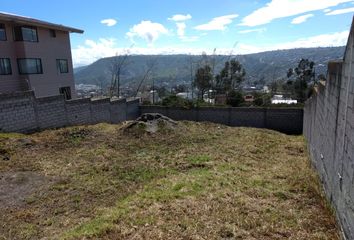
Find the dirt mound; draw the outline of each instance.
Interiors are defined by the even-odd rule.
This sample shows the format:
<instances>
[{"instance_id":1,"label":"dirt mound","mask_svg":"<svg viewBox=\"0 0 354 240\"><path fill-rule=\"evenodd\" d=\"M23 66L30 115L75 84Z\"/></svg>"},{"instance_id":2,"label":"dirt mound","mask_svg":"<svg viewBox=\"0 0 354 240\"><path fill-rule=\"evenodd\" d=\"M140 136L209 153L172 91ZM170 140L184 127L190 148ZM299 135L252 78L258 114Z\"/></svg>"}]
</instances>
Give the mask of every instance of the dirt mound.
<instances>
[{"instance_id":1,"label":"dirt mound","mask_svg":"<svg viewBox=\"0 0 354 240\"><path fill-rule=\"evenodd\" d=\"M146 113L141 115L141 116L124 127L124 132L131 133L147 133L166 132L175 131L179 128L179 124L175 121L161 114L155 113Z\"/></svg>"}]
</instances>

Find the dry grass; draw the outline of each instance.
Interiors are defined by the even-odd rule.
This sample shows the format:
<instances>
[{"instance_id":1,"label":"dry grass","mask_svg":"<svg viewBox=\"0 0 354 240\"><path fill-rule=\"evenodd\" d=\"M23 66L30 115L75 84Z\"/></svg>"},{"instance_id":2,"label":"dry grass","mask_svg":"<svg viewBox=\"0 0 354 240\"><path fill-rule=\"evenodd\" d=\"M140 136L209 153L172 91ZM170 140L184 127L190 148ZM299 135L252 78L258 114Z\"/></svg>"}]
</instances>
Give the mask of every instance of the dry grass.
<instances>
[{"instance_id":1,"label":"dry grass","mask_svg":"<svg viewBox=\"0 0 354 240\"><path fill-rule=\"evenodd\" d=\"M303 138L299 136L289 136L268 130L245 128L234 128L213 124L183 122L177 132L168 131L151 134L138 133L130 134L121 130L122 125L99 124L94 126L69 128L47 131L27 136L0 134L0 150L10 156L10 160L4 161L0 158L0 182L13 181L15 187L25 183L31 186L31 177L25 173L32 172L45 178L42 186L33 185L31 193L17 193L24 200L12 205L0 205L0 239L192 239L339 239L337 227L332 213L325 202L316 176L309 164ZM22 179L18 180L17 175L11 180L1 178L12 173L21 173Z\"/></svg>"}]
</instances>

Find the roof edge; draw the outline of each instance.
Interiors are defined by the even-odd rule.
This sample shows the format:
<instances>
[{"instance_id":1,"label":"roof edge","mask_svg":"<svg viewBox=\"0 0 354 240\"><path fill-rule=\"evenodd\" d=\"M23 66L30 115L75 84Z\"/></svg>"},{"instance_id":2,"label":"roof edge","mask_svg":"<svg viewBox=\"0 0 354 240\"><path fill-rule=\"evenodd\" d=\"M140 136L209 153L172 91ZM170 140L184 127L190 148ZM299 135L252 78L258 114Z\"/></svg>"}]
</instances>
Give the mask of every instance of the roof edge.
<instances>
[{"instance_id":1,"label":"roof edge","mask_svg":"<svg viewBox=\"0 0 354 240\"><path fill-rule=\"evenodd\" d=\"M80 33L80 34L84 32L84 30L79 29L62 25L58 24L56 24L40 20L28 17L16 15L15 14L0 12L0 20L21 24L29 24L40 27L49 28L57 30L66 31L73 33Z\"/></svg>"}]
</instances>

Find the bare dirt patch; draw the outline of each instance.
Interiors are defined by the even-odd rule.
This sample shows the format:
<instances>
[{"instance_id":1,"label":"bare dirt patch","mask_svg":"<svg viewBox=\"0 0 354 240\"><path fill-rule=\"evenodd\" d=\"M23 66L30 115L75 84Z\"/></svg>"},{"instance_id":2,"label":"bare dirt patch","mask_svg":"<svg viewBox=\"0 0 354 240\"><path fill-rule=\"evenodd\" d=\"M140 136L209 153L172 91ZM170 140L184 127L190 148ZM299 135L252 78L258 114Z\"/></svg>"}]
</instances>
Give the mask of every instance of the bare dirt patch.
<instances>
[{"instance_id":1,"label":"bare dirt patch","mask_svg":"<svg viewBox=\"0 0 354 240\"><path fill-rule=\"evenodd\" d=\"M48 178L38 173L32 172L7 172L3 173L0 173L0 208L15 207L22 206L26 204L26 199L34 193L40 190L45 191L49 182Z\"/></svg>"}]
</instances>

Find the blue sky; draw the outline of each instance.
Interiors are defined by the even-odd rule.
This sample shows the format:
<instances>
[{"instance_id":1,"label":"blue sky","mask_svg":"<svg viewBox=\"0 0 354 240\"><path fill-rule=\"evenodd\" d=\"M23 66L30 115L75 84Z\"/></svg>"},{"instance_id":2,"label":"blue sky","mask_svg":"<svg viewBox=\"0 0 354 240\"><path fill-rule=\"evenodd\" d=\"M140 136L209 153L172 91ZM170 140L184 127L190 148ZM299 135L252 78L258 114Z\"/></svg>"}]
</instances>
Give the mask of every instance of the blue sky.
<instances>
[{"instance_id":1,"label":"blue sky","mask_svg":"<svg viewBox=\"0 0 354 240\"><path fill-rule=\"evenodd\" d=\"M125 1L115 0L87 1L63 0L59 1L21 0L1 0L0 11L26 16L83 29L85 34L71 34L71 42L75 66L86 65L100 58L114 55L127 51L133 54L163 54L184 53L199 54L203 51L210 53L216 48L216 52L222 54L243 54L278 49L286 49L298 47L345 46L354 10L354 0L214 0L131 0Z\"/></svg>"}]
</instances>

